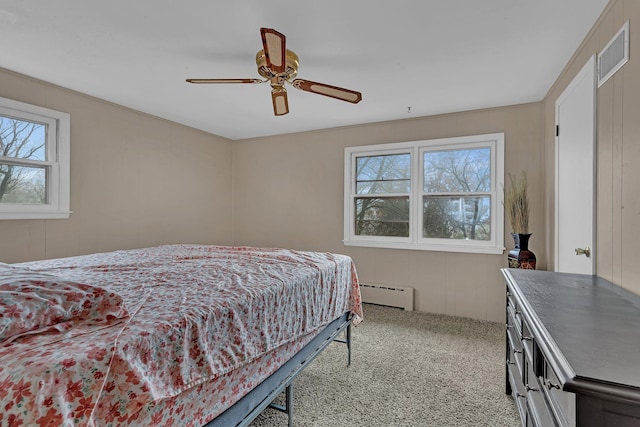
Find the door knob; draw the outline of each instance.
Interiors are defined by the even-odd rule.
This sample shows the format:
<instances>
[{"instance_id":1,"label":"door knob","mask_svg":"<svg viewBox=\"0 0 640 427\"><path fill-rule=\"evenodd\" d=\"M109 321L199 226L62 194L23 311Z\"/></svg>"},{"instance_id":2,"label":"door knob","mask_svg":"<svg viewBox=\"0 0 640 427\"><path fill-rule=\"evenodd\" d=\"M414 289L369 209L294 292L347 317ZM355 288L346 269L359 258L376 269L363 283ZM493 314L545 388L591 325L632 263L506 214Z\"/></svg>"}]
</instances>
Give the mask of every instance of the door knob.
<instances>
[{"instance_id":1,"label":"door knob","mask_svg":"<svg viewBox=\"0 0 640 427\"><path fill-rule=\"evenodd\" d=\"M589 247L587 247L583 249L581 248L575 248L576 255L584 255L588 258L590 257L591 253L591 251Z\"/></svg>"}]
</instances>

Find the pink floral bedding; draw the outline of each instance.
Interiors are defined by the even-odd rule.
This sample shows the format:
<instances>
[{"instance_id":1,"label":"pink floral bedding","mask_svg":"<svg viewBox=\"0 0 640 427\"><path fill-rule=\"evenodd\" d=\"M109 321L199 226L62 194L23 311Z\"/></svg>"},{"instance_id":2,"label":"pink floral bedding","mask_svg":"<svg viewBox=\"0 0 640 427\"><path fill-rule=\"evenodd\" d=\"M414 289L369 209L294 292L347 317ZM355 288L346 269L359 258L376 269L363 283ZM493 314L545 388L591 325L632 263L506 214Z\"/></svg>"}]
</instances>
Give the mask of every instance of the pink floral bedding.
<instances>
[{"instance_id":1,"label":"pink floral bedding","mask_svg":"<svg viewBox=\"0 0 640 427\"><path fill-rule=\"evenodd\" d=\"M40 334L53 329L59 332L70 329L81 323L102 324L113 323L113 320L129 317L122 299L119 295L101 288L60 279L54 275L34 272L30 270L0 265L0 343L14 340L29 334Z\"/></svg>"},{"instance_id":2,"label":"pink floral bedding","mask_svg":"<svg viewBox=\"0 0 640 427\"><path fill-rule=\"evenodd\" d=\"M170 245L158 247L19 264L36 272L52 274L61 279L98 287L122 297L129 316L111 319L111 323L82 322L63 330L47 330L0 343L0 425L115 425L138 422L158 405L177 410L171 403L182 394L217 382L218 400L230 405L245 393L240 389L249 386L251 381L227 387L234 373L255 368L262 375L283 361L276 351L292 352L328 323L346 311L353 311L357 321L362 315L357 276L351 259L341 255L272 249L187 245ZM226 406L209 413L214 416L224 410ZM251 368L250 363L265 361Z\"/></svg>"}]
</instances>

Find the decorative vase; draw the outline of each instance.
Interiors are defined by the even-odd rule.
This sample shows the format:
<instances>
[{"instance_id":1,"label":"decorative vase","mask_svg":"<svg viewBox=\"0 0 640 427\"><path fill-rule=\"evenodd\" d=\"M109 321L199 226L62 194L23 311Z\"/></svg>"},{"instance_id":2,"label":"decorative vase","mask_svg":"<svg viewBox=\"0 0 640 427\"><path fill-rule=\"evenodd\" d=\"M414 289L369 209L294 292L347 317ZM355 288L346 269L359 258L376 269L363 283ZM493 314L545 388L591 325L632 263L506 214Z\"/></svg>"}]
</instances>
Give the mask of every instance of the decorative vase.
<instances>
[{"instance_id":1,"label":"decorative vase","mask_svg":"<svg viewBox=\"0 0 640 427\"><path fill-rule=\"evenodd\" d=\"M535 270L536 266L536 257L534 253L528 248L531 233L527 234L518 234L519 250L517 258L517 268L524 269L530 269Z\"/></svg>"},{"instance_id":2,"label":"decorative vase","mask_svg":"<svg viewBox=\"0 0 640 427\"><path fill-rule=\"evenodd\" d=\"M518 268L518 257L520 248L519 239L519 234L515 233L511 233L512 237L514 241L514 249L510 250L508 253L508 267L511 268Z\"/></svg>"}]
</instances>

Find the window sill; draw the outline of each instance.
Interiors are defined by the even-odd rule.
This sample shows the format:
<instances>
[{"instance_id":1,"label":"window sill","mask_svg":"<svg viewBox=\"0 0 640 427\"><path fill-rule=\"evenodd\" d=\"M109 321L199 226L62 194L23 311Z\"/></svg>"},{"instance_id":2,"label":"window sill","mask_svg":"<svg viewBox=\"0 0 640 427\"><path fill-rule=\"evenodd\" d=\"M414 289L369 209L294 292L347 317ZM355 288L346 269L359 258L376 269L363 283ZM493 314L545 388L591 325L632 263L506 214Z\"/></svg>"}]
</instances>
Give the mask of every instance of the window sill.
<instances>
[{"instance_id":1,"label":"window sill","mask_svg":"<svg viewBox=\"0 0 640 427\"><path fill-rule=\"evenodd\" d=\"M0 220L22 220L45 219L68 219L73 211L56 211L54 212L0 212Z\"/></svg>"},{"instance_id":2,"label":"window sill","mask_svg":"<svg viewBox=\"0 0 640 427\"><path fill-rule=\"evenodd\" d=\"M372 241L343 240L343 244L347 246L370 247L375 248L398 249L430 251L445 252L468 253L483 254L503 254L506 249L502 246L498 247L461 245L420 244Z\"/></svg>"}]
</instances>

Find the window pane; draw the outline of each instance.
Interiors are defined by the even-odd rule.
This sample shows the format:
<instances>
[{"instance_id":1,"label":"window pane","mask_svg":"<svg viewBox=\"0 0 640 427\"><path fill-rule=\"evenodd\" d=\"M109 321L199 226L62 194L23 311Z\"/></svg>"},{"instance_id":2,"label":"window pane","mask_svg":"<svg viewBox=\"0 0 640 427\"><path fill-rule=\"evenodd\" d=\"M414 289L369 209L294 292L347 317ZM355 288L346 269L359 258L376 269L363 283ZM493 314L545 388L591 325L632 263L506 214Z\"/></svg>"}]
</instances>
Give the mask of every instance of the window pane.
<instances>
[{"instance_id":1,"label":"window pane","mask_svg":"<svg viewBox=\"0 0 640 427\"><path fill-rule=\"evenodd\" d=\"M491 192L491 149L486 148L438 151L424 153L424 191L429 193L438 192L444 193L461 192Z\"/></svg>"},{"instance_id":2,"label":"window pane","mask_svg":"<svg viewBox=\"0 0 640 427\"><path fill-rule=\"evenodd\" d=\"M355 225L356 235L382 236L409 237L409 197L390 197L388 198L355 198Z\"/></svg>"},{"instance_id":3,"label":"window pane","mask_svg":"<svg viewBox=\"0 0 640 427\"><path fill-rule=\"evenodd\" d=\"M491 240L491 220L490 197L425 197L423 199L423 237L432 238L474 240Z\"/></svg>"},{"instance_id":4,"label":"window pane","mask_svg":"<svg viewBox=\"0 0 640 427\"><path fill-rule=\"evenodd\" d=\"M45 124L27 121L4 116L0 116L0 156L11 157L44 161L46 158L46 139L47 125Z\"/></svg>"},{"instance_id":5,"label":"window pane","mask_svg":"<svg viewBox=\"0 0 640 427\"><path fill-rule=\"evenodd\" d=\"M409 193L411 188L411 154L401 154L359 157L356 160L356 194Z\"/></svg>"},{"instance_id":6,"label":"window pane","mask_svg":"<svg viewBox=\"0 0 640 427\"><path fill-rule=\"evenodd\" d=\"M5 164L0 164L0 203L23 204L46 204L46 185L47 169L44 167L30 167Z\"/></svg>"}]
</instances>

